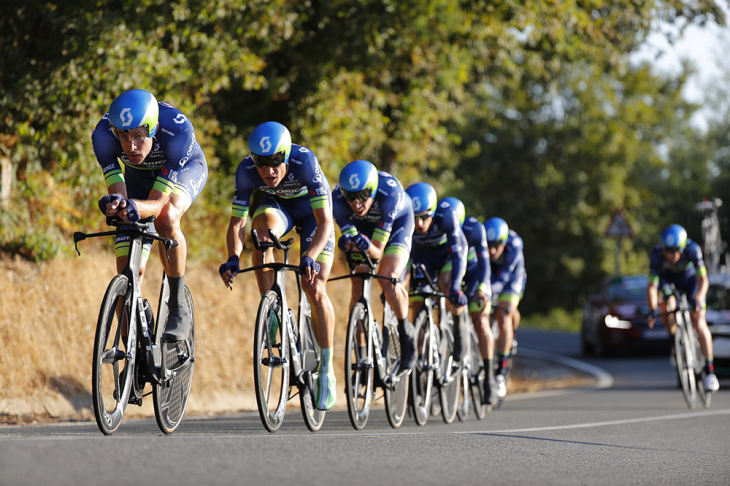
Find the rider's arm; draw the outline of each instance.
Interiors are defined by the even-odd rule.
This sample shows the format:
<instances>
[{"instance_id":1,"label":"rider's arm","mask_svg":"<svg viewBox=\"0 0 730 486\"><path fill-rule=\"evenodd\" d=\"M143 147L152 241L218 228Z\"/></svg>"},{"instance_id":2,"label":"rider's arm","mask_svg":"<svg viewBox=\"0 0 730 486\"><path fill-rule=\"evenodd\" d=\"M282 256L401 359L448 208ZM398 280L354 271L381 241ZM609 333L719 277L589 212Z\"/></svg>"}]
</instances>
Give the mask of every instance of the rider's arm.
<instances>
[{"instance_id":1,"label":"rider's arm","mask_svg":"<svg viewBox=\"0 0 730 486\"><path fill-rule=\"evenodd\" d=\"M333 229L333 219L331 209L325 205L324 207L314 208L313 211L317 224L315 232L312 238L311 244L307 252L307 255L316 261L319 256L326 247L330 234Z\"/></svg>"},{"instance_id":2,"label":"rider's arm","mask_svg":"<svg viewBox=\"0 0 730 486\"><path fill-rule=\"evenodd\" d=\"M242 217L231 216L227 233L226 241L227 243L228 256L240 256L240 255L244 248L246 223L246 217L240 218Z\"/></svg>"},{"instance_id":3,"label":"rider's arm","mask_svg":"<svg viewBox=\"0 0 730 486\"><path fill-rule=\"evenodd\" d=\"M121 194L126 200L127 196L127 190L125 182L115 182L108 186L108 194Z\"/></svg>"},{"instance_id":4,"label":"rider's arm","mask_svg":"<svg viewBox=\"0 0 730 486\"><path fill-rule=\"evenodd\" d=\"M449 209L446 214L442 222L446 231L448 249L452 265L451 276L451 292L458 292L461 290L462 280L466 270L466 253L468 250L465 237L461 228L460 222L454 210Z\"/></svg>"},{"instance_id":5,"label":"rider's arm","mask_svg":"<svg viewBox=\"0 0 730 486\"><path fill-rule=\"evenodd\" d=\"M648 307L650 311L656 311L658 307L658 280L655 282L650 282L646 290L646 298Z\"/></svg>"}]
</instances>

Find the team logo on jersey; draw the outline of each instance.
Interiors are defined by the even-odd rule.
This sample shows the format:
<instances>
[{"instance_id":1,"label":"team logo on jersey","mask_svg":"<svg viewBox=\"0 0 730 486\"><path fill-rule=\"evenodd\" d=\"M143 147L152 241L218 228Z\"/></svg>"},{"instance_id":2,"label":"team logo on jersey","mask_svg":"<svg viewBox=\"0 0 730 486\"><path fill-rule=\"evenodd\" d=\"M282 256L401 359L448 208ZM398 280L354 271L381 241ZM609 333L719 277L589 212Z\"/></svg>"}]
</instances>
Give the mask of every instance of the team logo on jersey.
<instances>
[{"instance_id":1,"label":"team logo on jersey","mask_svg":"<svg viewBox=\"0 0 730 486\"><path fill-rule=\"evenodd\" d=\"M397 187L397 185L396 181L392 179L388 179L387 182L388 185L392 187Z\"/></svg>"},{"instance_id":2,"label":"team logo on jersey","mask_svg":"<svg viewBox=\"0 0 730 486\"><path fill-rule=\"evenodd\" d=\"M177 124L183 124L188 119L181 113L180 113L172 120Z\"/></svg>"},{"instance_id":3,"label":"team logo on jersey","mask_svg":"<svg viewBox=\"0 0 730 486\"><path fill-rule=\"evenodd\" d=\"M126 127L132 124L133 118L133 117L130 112L131 112L131 108L125 108L121 111L120 116L121 120L122 118L122 127Z\"/></svg>"},{"instance_id":4,"label":"team logo on jersey","mask_svg":"<svg viewBox=\"0 0 730 486\"><path fill-rule=\"evenodd\" d=\"M292 173L290 173L288 179L291 181L293 181L295 177L296 176Z\"/></svg>"},{"instance_id":5,"label":"team logo on jersey","mask_svg":"<svg viewBox=\"0 0 730 486\"><path fill-rule=\"evenodd\" d=\"M313 178L313 182L316 183L321 183L322 181L322 177L321 175L317 175Z\"/></svg>"}]
</instances>

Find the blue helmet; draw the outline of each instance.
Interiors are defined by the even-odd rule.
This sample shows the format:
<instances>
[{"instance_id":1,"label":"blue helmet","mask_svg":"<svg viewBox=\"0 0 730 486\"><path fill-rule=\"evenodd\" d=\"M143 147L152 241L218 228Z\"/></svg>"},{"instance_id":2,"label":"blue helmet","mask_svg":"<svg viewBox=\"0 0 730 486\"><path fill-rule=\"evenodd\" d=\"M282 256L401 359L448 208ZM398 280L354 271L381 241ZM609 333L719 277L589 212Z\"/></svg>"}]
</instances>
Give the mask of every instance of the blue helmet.
<instances>
[{"instance_id":1,"label":"blue helmet","mask_svg":"<svg viewBox=\"0 0 730 486\"><path fill-rule=\"evenodd\" d=\"M344 167L340 174L339 179L340 190L347 201L364 201L370 197L374 198L377 192L378 182L378 172L374 165L368 161L359 159L351 162Z\"/></svg>"},{"instance_id":2,"label":"blue helmet","mask_svg":"<svg viewBox=\"0 0 730 486\"><path fill-rule=\"evenodd\" d=\"M435 189L427 183L423 182L419 182L407 187L406 192L411 198L413 206L414 214L417 214L427 212L427 216L433 216L436 210L437 204L437 195Z\"/></svg>"},{"instance_id":3,"label":"blue helmet","mask_svg":"<svg viewBox=\"0 0 730 486\"><path fill-rule=\"evenodd\" d=\"M509 228L507 224L503 219L497 217L493 217L484 222L487 237L488 245L492 247L502 245L507 241L509 234Z\"/></svg>"},{"instance_id":4,"label":"blue helmet","mask_svg":"<svg viewBox=\"0 0 730 486\"><path fill-rule=\"evenodd\" d=\"M255 165L260 168L268 166L277 167L283 163L288 163L291 152L292 145L290 131L283 125L277 122L269 121L261 124L254 129L250 135L248 141L248 145L251 157Z\"/></svg>"},{"instance_id":5,"label":"blue helmet","mask_svg":"<svg viewBox=\"0 0 730 486\"><path fill-rule=\"evenodd\" d=\"M681 225L673 224L664 230L661 235L661 245L663 249L683 251L687 242L687 232Z\"/></svg>"},{"instance_id":6,"label":"blue helmet","mask_svg":"<svg viewBox=\"0 0 730 486\"><path fill-rule=\"evenodd\" d=\"M110 124L115 135L117 130L130 130L142 126L147 126L148 130L148 137L153 137L158 126L159 116L159 106L155 97L147 91L139 89L134 89L125 92L117 97L111 104L108 114Z\"/></svg>"},{"instance_id":7,"label":"blue helmet","mask_svg":"<svg viewBox=\"0 0 730 486\"><path fill-rule=\"evenodd\" d=\"M440 201L440 205L445 203L449 206L455 211L460 222L461 226L463 226L465 221L465 207L463 203L458 199L454 197L446 197Z\"/></svg>"}]
</instances>

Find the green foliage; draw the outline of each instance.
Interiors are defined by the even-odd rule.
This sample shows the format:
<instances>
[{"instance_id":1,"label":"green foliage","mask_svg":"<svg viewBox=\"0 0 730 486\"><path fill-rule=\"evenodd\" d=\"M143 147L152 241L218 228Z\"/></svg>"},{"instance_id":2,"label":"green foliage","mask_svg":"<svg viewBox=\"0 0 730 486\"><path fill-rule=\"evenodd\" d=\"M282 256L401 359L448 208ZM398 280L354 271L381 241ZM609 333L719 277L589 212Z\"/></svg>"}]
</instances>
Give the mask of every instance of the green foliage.
<instances>
[{"instance_id":1,"label":"green foliage","mask_svg":"<svg viewBox=\"0 0 730 486\"><path fill-rule=\"evenodd\" d=\"M205 190L182 221L192 257L216 261L223 257L235 167L247 154L247 134L262 121L275 120L288 125L296 142L314 149L332 183L342 165L362 157L395 174L406 186L421 179L431 182L443 194L457 191L470 213L480 218L500 214L525 240L529 283L524 306L526 313L557 307L576 308L589 287L613 269L614 243L601 236L613 210L625 207L637 238L623 244L622 269L645 271L645 253L668 220L690 225L696 218L686 201L727 192L727 123L720 122L705 135L693 132L688 120L695 108L679 96L691 67L677 77L661 79L650 74L648 66L630 67L628 59L659 19L681 25L726 22L715 1L596 1L378 0L287 1L281 0L140 0L135 3L32 0L7 8L0 20L0 113L0 154L13 164L15 180L10 202L0 209L0 247L38 260L69 247L72 231L102 227L95 201L105 193L103 177L91 149L90 134L117 94L131 88L145 88L189 115L209 163L210 177Z\"/></svg>"},{"instance_id":2,"label":"green foliage","mask_svg":"<svg viewBox=\"0 0 730 486\"><path fill-rule=\"evenodd\" d=\"M526 327L544 330L575 332L580 332L581 328L582 312L580 309L574 310L568 310L562 307L553 307L549 312L543 313L534 313L526 317L522 317L521 327Z\"/></svg>"}]
</instances>

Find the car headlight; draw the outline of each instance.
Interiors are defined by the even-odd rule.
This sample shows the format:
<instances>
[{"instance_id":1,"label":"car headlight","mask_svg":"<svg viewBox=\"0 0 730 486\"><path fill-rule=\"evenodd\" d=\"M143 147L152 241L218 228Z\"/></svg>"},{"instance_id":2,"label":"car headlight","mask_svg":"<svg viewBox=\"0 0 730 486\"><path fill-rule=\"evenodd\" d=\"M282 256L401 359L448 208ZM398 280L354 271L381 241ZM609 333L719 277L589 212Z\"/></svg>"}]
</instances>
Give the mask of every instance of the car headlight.
<instances>
[{"instance_id":1,"label":"car headlight","mask_svg":"<svg viewBox=\"0 0 730 486\"><path fill-rule=\"evenodd\" d=\"M632 327L632 323L626 320L622 320L615 316L609 314L605 316L604 321L608 328L621 329L629 329Z\"/></svg>"}]
</instances>

